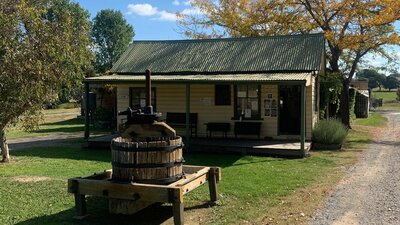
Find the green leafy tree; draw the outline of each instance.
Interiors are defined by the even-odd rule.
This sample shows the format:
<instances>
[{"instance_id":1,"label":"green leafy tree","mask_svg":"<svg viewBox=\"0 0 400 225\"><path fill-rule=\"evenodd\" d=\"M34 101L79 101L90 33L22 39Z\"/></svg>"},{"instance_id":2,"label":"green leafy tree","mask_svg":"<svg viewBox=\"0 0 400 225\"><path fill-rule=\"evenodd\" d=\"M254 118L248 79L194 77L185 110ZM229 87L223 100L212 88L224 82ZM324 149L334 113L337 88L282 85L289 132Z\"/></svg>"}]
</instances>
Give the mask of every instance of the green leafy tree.
<instances>
[{"instance_id":1,"label":"green leafy tree","mask_svg":"<svg viewBox=\"0 0 400 225\"><path fill-rule=\"evenodd\" d=\"M391 91L391 89L399 88L400 86L400 82L395 76L389 75L391 76L386 77L385 82L384 80L383 86L390 91Z\"/></svg>"},{"instance_id":2,"label":"green leafy tree","mask_svg":"<svg viewBox=\"0 0 400 225\"><path fill-rule=\"evenodd\" d=\"M93 27L92 36L95 47L96 56L95 65L96 72L102 73L112 68L113 63L115 63L121 55L126 49L129 45L132 40L134 35L134 31L132 26L127 23L123 16L121 12L109 9L106 9L99 12L93 20Z\"/></svg>"},{"instance_id":3,"label":"green leafy tree","mask_svg":"<svg viewBox=\"0 0 400 225\"><path fill-rule=\"evenodd\" d=\"M338 106L340 101L339 100L342 87L341 82L341 75L338 73L332 73L328 71L326 75L327 76L321 76L320 79L320 110L322 110L320 116L322 119L325 115L325 118L329 118L337 115L337 111L331 111L331 105L336 106L333 110L337 110L337 106Z\"/></svg>"},{"instance_id":4,"label":"green leafy tree","mask_svg":"<svg viewBox=\"0 0 400 225\"><path fill-rule=\"evenodd\" d=\"M383 86L385 79L386 81L386 77L385 75L380 73L375 70L371 69L363 69L357 73L357 77L360 78L364 78L368 79L368 87L372 89L378 87L381 92L381 87Z\"/></svg>"},{"instance_id":5,"label":"green leafy tree","mask_svg":"<svg viewBox=\"0 0 400 225\"><path fill-rule=\"evenodd\" d=\"M342 89L340 109L342 122L350 128L349 101L349 89L350 83L355 74L358 65L365 55L372 52L379 52L386 56L384 45L400 45L400 38L395 29L394 23L400 19L400 1L396 0L279 0L262 0L191 0L192 6L202 13L190 14L178 14L180 24L185 35L194 38L217 37L229 36L234 37L286 34L296 34L324 32L327 44L327 61L332 72L341 74Z\"/></svg>"},{"instance_id":6,"label":"green leafy tree","mask_svg":"<svg viewBox=\"0 0 400 225\"><path fill-rule=\"evenodd\" d=\"M2 153L2 162L10 161L5 129L21 120L24 128L31 129L38 125L44 103L51 102L62 85L71 80L81 80L84 76L85 70L91 66L88 62L93 58L90 49L90 33L91 29L88 12L80 7L78 3L72 3L68 0L1 0L0 5L0 103L1 107L0 114L0 146Z\"/></svg>"},{"instance_id":7,"label":"green leafy tree","mask_svg":"<svg viewBox=\"0 0 400 225\"><path fill-rule=\"evenodd\" d=\"M396 72L389 75L390 76L395 77L399 79L400 79L400 73L398 72Z\"/></svg>"}]
</instances>

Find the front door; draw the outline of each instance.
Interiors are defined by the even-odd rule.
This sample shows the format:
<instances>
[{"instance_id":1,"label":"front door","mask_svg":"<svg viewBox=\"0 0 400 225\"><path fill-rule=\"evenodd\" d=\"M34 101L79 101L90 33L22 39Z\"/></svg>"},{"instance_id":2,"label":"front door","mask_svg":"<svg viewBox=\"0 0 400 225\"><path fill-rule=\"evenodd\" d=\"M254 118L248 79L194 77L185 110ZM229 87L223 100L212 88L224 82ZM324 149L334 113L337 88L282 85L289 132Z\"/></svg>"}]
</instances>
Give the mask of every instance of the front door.
<instances>
[{"instance_id":1,"label":"front door","mask_svg":"<svg viewBox=\"0 0 400 225\"><path fill-rule=\"evenodd\" d=\"M301 111L300 113L301 107L301 89L300 85L280 85L279 88L279 135L300 135Z\"/></svg>"}]
</instances>

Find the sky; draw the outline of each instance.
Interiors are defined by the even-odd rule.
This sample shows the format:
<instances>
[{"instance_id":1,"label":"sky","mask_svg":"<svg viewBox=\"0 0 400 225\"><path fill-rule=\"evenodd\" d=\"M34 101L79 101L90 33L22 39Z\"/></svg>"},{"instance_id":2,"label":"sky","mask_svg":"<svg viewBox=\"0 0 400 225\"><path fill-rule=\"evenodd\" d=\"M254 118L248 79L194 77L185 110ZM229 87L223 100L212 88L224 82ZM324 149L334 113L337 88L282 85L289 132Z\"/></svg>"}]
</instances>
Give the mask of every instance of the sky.
<instances>
[{"instance_id":1,"label":"sky","mask_svg":"<svg viewBox=\"0 0 400 225\"><path fill-rule=\"evenodd\" d=\"M72 0L77 2L84 8L90 12L92 18L96 16L97 12L103 9L112 9L121 11L128 23L134 27L135 33L134 40L174 40L185 39L185 38L177 24L175 13L179 12L185 14L198 14L200 11L193 9L190 5L190 0L143 0L139 1L135 0ZM367 61L364 65L364 67L372 66L375 67L385 66L386 60L378 55L369 54L364 57ZM396 69L400 72L400 47L395 47L388 50L396 59L397 57L398 64L395 69ZM397 29L400 33L400 20L396 24ZM391 72L386 71L380 71L387 75Z\"/></svg>"},{"instance_id":2,"label":"sky","mask_svg":"<svg viewBox=\"0 0 400 225\"><path fill-rule=\"evenodd\" d=\"M190 7L190 0L146 0L142 1L126 0L73 0L74 2L78 2L81 6L90 12L92 18L96 16L97 12L103 9L109 9L120 10L123 14L128 23L134 27L135 33L134 40L172 40L183 39L185 38L179 31L176 21L175 13L178 12L189 14L197 13L199 12Z\"/></svg>"}]
</instances>

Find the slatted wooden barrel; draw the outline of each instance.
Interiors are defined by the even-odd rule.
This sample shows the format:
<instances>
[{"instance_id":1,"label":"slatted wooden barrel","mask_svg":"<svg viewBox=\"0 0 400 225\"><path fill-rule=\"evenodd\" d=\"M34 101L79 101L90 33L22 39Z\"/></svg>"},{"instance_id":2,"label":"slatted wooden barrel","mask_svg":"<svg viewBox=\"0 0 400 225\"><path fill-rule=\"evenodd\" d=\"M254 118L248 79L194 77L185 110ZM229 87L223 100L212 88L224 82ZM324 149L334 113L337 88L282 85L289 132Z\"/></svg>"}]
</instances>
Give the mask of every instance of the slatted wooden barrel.
<instances>
[{"instance_id":1,"label":"slatted wooden barrel","mask_svg":"<svg viewBox=\"0 0 400 225\"><path fill-rule=\"evenodd\" d=\"M112 170L113 168L112 178L114 181L127 182L132 182L158 184L168 184L176 181L182 178L183 174L182 166L184 161L182 155L183 146L181 137L159 137L136 139L118 137L113 139L111 143L112 155Z\"/></svg>"}]
</instances>

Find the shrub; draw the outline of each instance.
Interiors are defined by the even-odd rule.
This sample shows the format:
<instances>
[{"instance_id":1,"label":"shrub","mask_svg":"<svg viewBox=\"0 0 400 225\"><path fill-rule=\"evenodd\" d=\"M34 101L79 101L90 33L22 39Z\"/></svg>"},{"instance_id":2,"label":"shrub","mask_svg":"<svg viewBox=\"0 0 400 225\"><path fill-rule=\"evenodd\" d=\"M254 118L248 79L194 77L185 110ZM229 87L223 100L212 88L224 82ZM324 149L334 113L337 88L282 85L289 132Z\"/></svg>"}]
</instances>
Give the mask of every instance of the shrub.
<instances>
[{"instance_id":1,"label":"shrub","mask_svg":"<svg viewBox=\"0 0 400 225\"><path fill-rule=\"evenodd\" d=\"M312 131L312 140L314 143L325 144L329 145L332 144L342 144L344 141L347 135L348 131L346 127L338 120L334 119L329 119L325 120L320 120L316 125Z\"/></svg>"}]
</instances>

